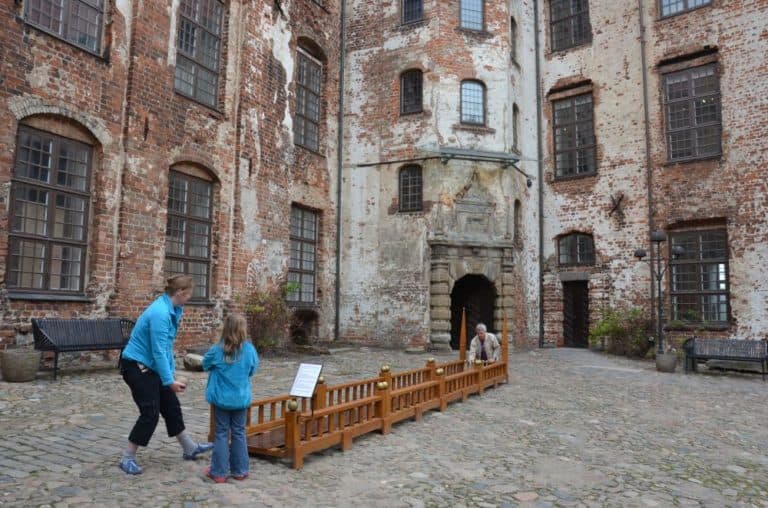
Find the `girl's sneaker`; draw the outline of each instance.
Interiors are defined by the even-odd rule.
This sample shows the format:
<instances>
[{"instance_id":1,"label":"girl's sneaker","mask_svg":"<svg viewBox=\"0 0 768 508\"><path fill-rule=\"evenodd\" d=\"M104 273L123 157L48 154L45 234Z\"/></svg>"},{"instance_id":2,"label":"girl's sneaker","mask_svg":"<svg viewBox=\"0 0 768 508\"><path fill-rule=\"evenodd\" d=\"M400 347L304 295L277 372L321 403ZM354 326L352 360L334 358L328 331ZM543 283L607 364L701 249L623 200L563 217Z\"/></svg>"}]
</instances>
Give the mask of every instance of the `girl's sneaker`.
<instances>
[{"instance_id":1,"label":"girl's sneaker","mask_svg":"<svg viewBox=\"0 0 768 508\"><path fill-rule=\"evenodd\" d=\"M211 469L209 465L205 470L205 476L213 480L216 484L226 483L226 479L225 477L221 477L213 476L211 473Z\"/></svg>"},{"instance_id":2,"label":"girl's sneaker","mask_svg":"<svg viewBox=\"0 0 768 508\"><path fill-rule=\"evenodd\" d=\"M246 479L249 477L249 473L246 472L246 473L239 475L232 475L232 478L236 480L241 481Z\"/></svg>"},{"instance_id":3,"label":"girl's sneaker","mask_svg":"<svg viewBox=\"0 0 768 508\"><path fill-rule=\"evenodd\" d=\"M130 475L138 475L143 473L143 470L136 462L135 458L131 457L122 457L120 463L120 468L126 473Z\"/></svg>"}]
</instances>

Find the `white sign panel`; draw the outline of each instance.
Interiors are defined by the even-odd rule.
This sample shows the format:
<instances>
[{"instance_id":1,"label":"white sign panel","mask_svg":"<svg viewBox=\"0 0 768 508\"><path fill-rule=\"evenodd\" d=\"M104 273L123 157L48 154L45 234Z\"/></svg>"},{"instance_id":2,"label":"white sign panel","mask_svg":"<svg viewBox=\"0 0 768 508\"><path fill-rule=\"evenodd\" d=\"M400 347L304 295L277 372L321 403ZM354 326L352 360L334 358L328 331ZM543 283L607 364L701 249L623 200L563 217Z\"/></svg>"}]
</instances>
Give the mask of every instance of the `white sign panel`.
<instances>
[{"instance_id":1,"label":"white sign panel","mask_svg":"<svg viewBox=\"0 0 768 508\"><path fill-rule=\"evenodd\" d=\"M289 393L292 396L306 398L312 398L322 367L320 364L311 364L301 363L300 365Z\"/></svg>"}]
</instances>

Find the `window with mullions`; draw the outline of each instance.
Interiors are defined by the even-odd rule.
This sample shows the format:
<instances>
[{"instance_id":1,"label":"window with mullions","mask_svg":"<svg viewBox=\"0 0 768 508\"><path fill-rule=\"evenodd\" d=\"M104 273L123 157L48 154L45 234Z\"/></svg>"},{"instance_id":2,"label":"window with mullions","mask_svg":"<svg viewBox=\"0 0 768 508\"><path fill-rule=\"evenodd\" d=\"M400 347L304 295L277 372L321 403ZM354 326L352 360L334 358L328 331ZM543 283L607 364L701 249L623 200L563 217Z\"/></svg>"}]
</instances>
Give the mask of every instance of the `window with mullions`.
<instances>
[{"instance_id":1,"label":"window with mullions","mask_svg":"<svg viewBox=\"0 0 768 508\"><path fill-rule=\"evenodd\" d=\"M181 0L179 10L177 52L175 76L175 89L185 95L211 107L216 107L218 103L218 81L220 68L221 39L224 8L222 3L216 0Z\"/></svg>"},{"instance_id":2,"label":"window with mullions","mask_svg":"<svg viewBox=\"0 0 768 508\"><path fill-rule=\"evenodd\" d=\"M422 91L423 75L420 70L412 70L404 72L401 76L400 84L401 94L401 114L417 113L422 111Z\"/></svg>"},{"instance_id":3,"label":"window with mullions","mask_svg":"<svg viewBox=\"0 0 768 508\"><path fill-rule=\"evenodd\" d=\"M101 46L104 6L103 0L25 0L24 18L26 22L87 50L94 53L100 53Z\"/></svg>"},{"instance_id":4,"label":"window with mullions","mask_svg":"<svg viewBox=\"0 0 768 508\"><path fill-rule=\"evenodd\" d=\"M421 20L423 16L423 0L401 0L402 12L402 24L413 23Z\"/></svg>"},{"instance_id":5,"label":"window with mullions","mask_svg":"<svg viewBox=\"0 0 768 508\"><path fill-rule=\"evenodd\" d=\"M321 101L322 66L319 61L300 50L297 55L296 102L296 113L294 119L294 143L314 151L319 151L319 133Z\"/></svg>"},{"instance_id":6,"label":"window with mullions","mask_svg":"<svg viewBox=\"0 0 768 508\"><path fill-rule=\"evenodd\" d=\"M212 183L208 181L175 171L170 171L166 236L165 272L169 276L184 274L192 276L195 282L192 299L208 299L210 295L209 287L210 255L212 220Z\"/></svg>"},{"instance_id":7,"label":"window with mullions","mask_svg":"<svg viewBox=\"0 0 768 508\"><path fill-rule=\"evenodd\" d=\"M669 162L720 155L721 151L721 116L719 82L715 64L711 64L663 75L666 122L666 133Z\"/></svg>"},{"instance_id":8,"label":"window with mullions","mask_svg":"<svg viewBox=\"0 0 768 508\"><path fill-rule=\"evenodd\" d=\"M558 256L560 265L591 265L595 264L593 239L591 235L575 233L561 237L558 241Z\"/></svg>"},{"instance_id":9,"label":"window with mullions","mask_svg":"<svg viewBox=\"0 0 768 508\"><path fill-rule=\"evenodd\" d=\"M484 0L460 0L460 27L471 30L477 30L479 31L484 29Z\"/></svg>"},{"instance_id":10,"label":"window with mullions","mask_svg":"<svg viewBox=\"0 0 768 508\"><path fill-rule=\"evenodd\" d=\"M664 17L695 9L699 7L711 4L711 0L661 0L661 15Z\"/></svg>"},{"instance_id":11,"label":"window with mullions","mask_svg":"<svg viewBox=\"0 0 768 508\"><path fill-rule=\"evenodd\" d=\"M417 165L410 165L402 168L399 173L399 212L406 212L421 211L423 206L422 201L422 190L423 186L422 177L422 168Z\"/></svg>"},{"instance_id":12,"label":"window with mullions","mask_svg":"<svg viewBox=\"0 0 768 508\"><path fill-rule=\"evenodd\" d=\"M555 144L555 177L559 178L591 174L596 172L594 127L593 122L593 104L591 94L585 94L564 99L553 102L554 117L553 121Z\"/></svg>"},{"instance_id":13,"label":"window with mullions","mask_svg":"<svg viewBox=\"0 0 768 508\"><path fill-rule=\"evenodd\" d=\"M461 84L461 123L479 125L485 125L485 87L480 81L463 81Z\"/></svg>"},{"instance_id":14,"label":"window with mullions","mask_svg":"<svg viewBox=\"0 0 768 508\"><path fill-rule=\"evenodd\" d=\"M22 126L19 131L13 176L11 186L9 252L6 282L9 289L24 291L62 294L83 293L87 245L88 208L90 199L90 176L92 160L92 147L75 141Z\"/></svg>"},{"instance_id":15,"label":"window with mullions","mask_svg":"<svg viewBox=\"0 0 768 508\"><path fill-rule=\"evenodd\" d=\"M589 18L588 0L551 0L550 6L552 51L557 51L580 45L591 40L591 28Z\"/></svg>"},{"instance_id":16,"label":"window with mullions","mask_svg":"<svg viewBox=\"0 0 768 508\"><path fill-rule=\"evenodd\" d=\"M290 230L290 241L291 245L288 276L288 282L296 286L294 290L289 292L286 297L289 302L295 304L315 304L315 292L316 262L318 235L318 214L307 209L293 205L291 209Z\"/></svg>"},{"instance_id":17,"label":"window with mullions","mask_svg":"<svg viewBox=\"0 0 768 508\"><path fill-rule=\"evenodd\" d=\"M671 274L671 315L673 320L693 322L703 322L724 323L728 321L729 309L729 277L727 235L724 229L705 230L671 233L671 248L682 247L682 253L670 260Z\"/></svg>"}]
</instances>

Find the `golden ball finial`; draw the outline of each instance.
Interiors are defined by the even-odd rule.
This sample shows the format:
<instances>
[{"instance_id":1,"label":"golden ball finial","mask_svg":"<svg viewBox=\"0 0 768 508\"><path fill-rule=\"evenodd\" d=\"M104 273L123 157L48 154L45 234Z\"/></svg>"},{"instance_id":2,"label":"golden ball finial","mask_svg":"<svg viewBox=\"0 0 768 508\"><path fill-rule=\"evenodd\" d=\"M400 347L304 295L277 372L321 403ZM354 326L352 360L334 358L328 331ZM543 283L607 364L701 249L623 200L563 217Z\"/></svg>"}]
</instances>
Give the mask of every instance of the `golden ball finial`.
<instances>
[{"instance_id":1,"label":"golden ball finial","mask_svg":"<svg viewBox=\"0 0 768 508\"><path fill-rule=\"evenodd\" d=\"M478 359L477 358L474 362L475 365L478 366L482 365L482 360Z\"/></svg>"},{"instance_id":2,"label":"golden ball finial","mask_svg":"<svg viewBox=\"0 0 768 508\"><path fill-rule=\"evenodd\" d=\"M318 379L318 384L324 384L325 382L325 378L323 376L319 376Z\"/></svg>"},{"instance_id":3,"label":"golden ball finial","mask_svg":"<svg viewBox=\"0 0 768 508\"><path fill-rule=\"evenodd\" d=\"M381 366L381 372L389 372L390 370L390 366L386 364Z\"/></svg>"},{"instance_id":4,"label":"golden ball finial","mask_svg":"<svg viewBox=\"0 0 768 508\"><path fill-rule=\"evenodd\" d=\"M384 390L387 389L389 386L387 381L383 381L381 382L382 388L380 388Z\"/></svg>"},{"instance_id":5,"label":"golden ball finial","mask_svg":"<svg viewBox=\"0 0 768 508\"><path fill-rule=\"evenodd\" d=\"M437 370L436 368L435 374L439 376L444 374L444 369L442 368L438 368Z\"/></svg>"},{"instance_id":6,"label":"golden ball finial","mask_svg":"<svg viewBox=\"0 0 768 508\"><path fill-rule=\"evenodd\" d=\"M436 361L434 357L431 357L427 359L427 362L430 363L435 363L435 361Z\"/></svg>"},{"instance_id":7,"label":"golden ball finial","mask_svg":"<svg viewBox=\"0 0 768 508\"><path fill-rule=\"evenodd\" d=\"M292 399L287 402L287 409L290 411L296 411L298 408L298 404L296 400L295 400Z\"/></svg>"}]
</instances>

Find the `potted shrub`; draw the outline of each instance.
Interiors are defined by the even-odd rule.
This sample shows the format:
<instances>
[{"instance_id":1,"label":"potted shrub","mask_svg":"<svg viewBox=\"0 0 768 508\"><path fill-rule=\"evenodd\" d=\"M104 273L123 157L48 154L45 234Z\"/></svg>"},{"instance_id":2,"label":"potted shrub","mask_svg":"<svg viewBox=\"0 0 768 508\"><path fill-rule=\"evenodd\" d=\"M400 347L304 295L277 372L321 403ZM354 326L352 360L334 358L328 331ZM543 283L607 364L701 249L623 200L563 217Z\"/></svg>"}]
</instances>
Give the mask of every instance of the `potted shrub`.
<instances>
[{"instance_id":1,"label":"potted shrub","mask_svg":"<svg viewBox=\"0 0 768 508\"><path fill-rule=\"evenodd\" d=\"M10 382L26 382L34 380L40 364L41 356L41 352L28 347L19 347L17 348L7 348L3 353L1 361L0 359L3 380Z\"/></svg>"},{"instance_id":2,"label":"potted shrub","mask_svg":"<svg viewBox=\"0 0 768 508\"><path fill-rule=\"evenodd\" d=\"M662 353L656 352L655 358L657 371L670 373L675 372L677 366L678 358L677 349L668 344Z\"/></svg>"}]
</instances>

